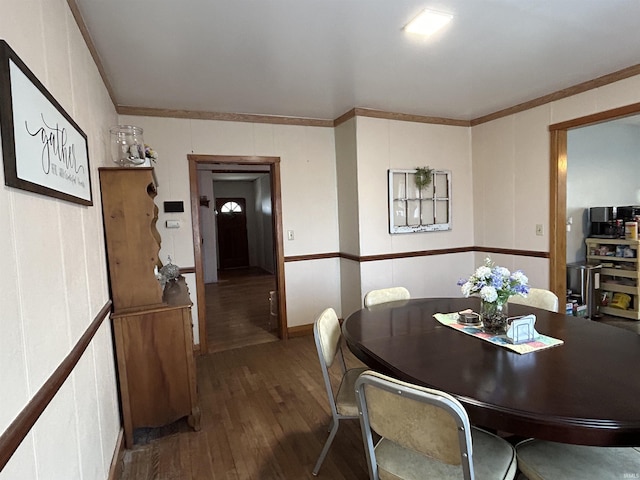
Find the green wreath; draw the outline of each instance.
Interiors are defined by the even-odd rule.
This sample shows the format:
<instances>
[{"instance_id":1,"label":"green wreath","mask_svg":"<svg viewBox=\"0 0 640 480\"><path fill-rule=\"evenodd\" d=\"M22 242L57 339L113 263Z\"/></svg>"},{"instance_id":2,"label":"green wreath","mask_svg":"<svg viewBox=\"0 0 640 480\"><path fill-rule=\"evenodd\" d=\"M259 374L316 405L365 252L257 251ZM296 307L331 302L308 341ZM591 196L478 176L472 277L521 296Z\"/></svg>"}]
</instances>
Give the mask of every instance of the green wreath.
<instances>
[{"instance_id":1,"label":"green wreath","mask_svg":"<svg viewBox=\"0 0 640 480\"><path fill-rule=\"evenodd\" d=\"M415 175L415 183L417 187L421 190L424 188L429 186L432 180L433 169L431 169L427 166L428 167L417 167Z\"/></svg>"}]
</instances>

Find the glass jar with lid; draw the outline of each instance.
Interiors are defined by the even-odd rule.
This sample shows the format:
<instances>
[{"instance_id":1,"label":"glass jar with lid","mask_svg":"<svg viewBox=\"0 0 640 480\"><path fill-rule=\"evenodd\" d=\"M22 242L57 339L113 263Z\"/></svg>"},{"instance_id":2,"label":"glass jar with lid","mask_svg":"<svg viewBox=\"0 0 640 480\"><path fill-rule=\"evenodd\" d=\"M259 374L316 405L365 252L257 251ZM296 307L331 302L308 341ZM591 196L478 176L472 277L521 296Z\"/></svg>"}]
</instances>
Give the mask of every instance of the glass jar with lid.
<instances>
[{"instance_id":1,"label":"glass jar with lid","mask_svg":"<svg viewBox=\"0 0 640 480\"><path fill-rule=\"evenodd\" d=\"M111 140L111 147L112 161L123 167L140 165L145 162L145 146L143 136L143 128L130 125L118 125L110 128Z\"/></svg>"}]
</instances>

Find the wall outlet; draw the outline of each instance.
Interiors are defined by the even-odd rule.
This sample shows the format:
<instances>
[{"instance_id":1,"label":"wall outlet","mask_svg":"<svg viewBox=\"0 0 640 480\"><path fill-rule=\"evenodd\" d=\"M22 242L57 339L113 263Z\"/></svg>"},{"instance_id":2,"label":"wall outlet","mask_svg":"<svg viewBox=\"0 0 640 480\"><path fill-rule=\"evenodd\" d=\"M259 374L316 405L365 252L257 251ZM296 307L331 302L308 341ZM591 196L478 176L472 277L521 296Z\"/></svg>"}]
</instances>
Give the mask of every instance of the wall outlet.
<instances>
[{"instance_id":1,"label":"wall outlet","mask_svg":"<svg viewBox=\"0 0 640 480\"><path fill-rule=\"evenodd\" d=\"M536 224L536 227L535 232L537 236L543 236L544 233L543 226L542 224Z\"/></svg>"},{"instance_id":2,"label":"wall outlet","mask_svg":"<svg viewBox=\"0 0 640 480\"><path fill-rule=\"evenodd\" d=\"M287 236L288 240L294 240L294 231L292 230L288 230L287 232Z\"/></svg>"}]
</instances>

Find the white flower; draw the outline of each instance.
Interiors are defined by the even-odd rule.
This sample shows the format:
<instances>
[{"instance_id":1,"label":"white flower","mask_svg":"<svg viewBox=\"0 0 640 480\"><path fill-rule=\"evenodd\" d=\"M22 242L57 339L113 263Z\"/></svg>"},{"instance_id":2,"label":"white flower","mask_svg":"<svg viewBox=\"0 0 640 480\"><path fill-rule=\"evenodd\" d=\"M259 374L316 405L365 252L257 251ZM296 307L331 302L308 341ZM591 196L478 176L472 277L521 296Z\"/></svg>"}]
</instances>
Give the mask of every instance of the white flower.
<instances>
[{"instance_id":1,"label":"white flower","mask_svg":"<svg viewBox=\"0 0 640 480\"><path fill-rule=\"evenodd\" d=\"M497 297L498 297L496 289L492 286L484 286L480 291L480 295L483 301L492 302L496 301Z\"/></svg>"},{"instance_id":2,"label":"white flower","mask_svg":"<svg viewBox=\"0 0 640 480\"><path fill-rule=\"evenodd\" d=\"M513 279L518 283L522 285L524 285L528 284L528 277L521 271L517 271L513 273Z\"/></svg>"},{"instance_id":3,"label":"white flower","mask_svg":"<svg viewBox=\"0 0 640 480\"><path fill-rule=\"evenodd\" d=\"M487 266L482 266L478 267L475 273L475 277L479 279L485 279L491 276L491 270L492 269Z\"/></svg>"},{"instance_id":4,"label":"white flower","mask_svg":"<svg viewBox=\"0 0 640 480\"><path fill-rule=\"evenodd\" d=\"M462 294L466 297L469 297L471 293L473 285L469 282L467 282L462 285L461 290Z\"/></svg>"},{"instance_id":5,"label":"white flower","mask_svg":"<svg viewBox=\"0 0 640 480\"><path fill-rule=\"evenodd\" d=\"M507 268L503 267L496 267L496 270L502 277L506 279L507 278L511 275L509 270Z\"/></svg>"}]
</instances>

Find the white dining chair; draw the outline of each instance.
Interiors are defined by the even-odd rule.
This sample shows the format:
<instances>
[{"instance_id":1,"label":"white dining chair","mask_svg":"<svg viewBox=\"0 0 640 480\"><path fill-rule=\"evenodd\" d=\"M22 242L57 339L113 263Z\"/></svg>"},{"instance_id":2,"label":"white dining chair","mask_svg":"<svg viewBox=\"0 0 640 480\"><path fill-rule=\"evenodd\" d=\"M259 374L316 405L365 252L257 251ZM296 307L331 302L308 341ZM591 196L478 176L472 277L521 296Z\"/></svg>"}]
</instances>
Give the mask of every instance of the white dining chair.
<instances>
[{"instance_id":1,"label":"white dining chair","mask_svg":"<svg viewBox=\"0 0 640 480\"><path fill-rule=\"evenodd\" d=\"M567 444L530 439L516 444L518 469L530 480L546 480L569 479L592 480L617 480L625 478L637 478L640 474L640 447L599 447Z\"/></svg>"},{"instance_id":2,"label":"white dining chair","mask_svg":"<svg viewBox=\"0 0 640 480\"><path fill-rule=\"evenodd\" d=\"M319 316L314 323L314 336L331 412L331 419L329 427L329 435L320 454L312 472L314 476L317 475L337 432L341 419L358 419L358 408L356 402L354 385L357 378L367 368L357 368L347 369L345 363L341 345L342 335L339 322L335 310L327 307ZM334 393L329 370L337 358L341 373L341 380L338 390Z\"/></svg>"},{"instance_id":3,"label":"white dining chair","mask_svg":"<svg viewBox=\"0 0 640 480\"><path fill-rule=\"evenodd\" d=\"M509 303L523 305L543 309L554 312L558 312L559 304L558 297L552 292L548 290L536 288L530 288L528 295L524 297L517 295L510 297L508 301Z\"/></svg>"},{"instance_id":4,"label":"white dining chair","mask_svg":"<svg viewBox=\"0 0 640 480\"><path fill-rule=\"evenodd\" d=\"M367 293L364 298L364 306L369 307L385 303L402 300L408 300L411 298L410 293L405 287L390 287L388 288L372 290Z\"/></svg>"},{"instance_id":5,"label":"white dining chair","mask_svg":"<svg viewBox=\"0 0 640 480\"><path fill-rule=\"evenodd\" d=\"M465 409L454 397L444 392L407 383L370 370L360 375L355 385L360 417L361 428L366 454L370 480L389 479L397 480L434 479L442 480L453 479L514 479L517 470L515 448L505 440L493 434L471 426ZM380 438L375 445L372 432L376 433Z\"/></svg>"}]
</instances>

